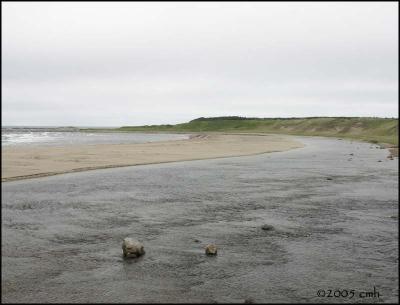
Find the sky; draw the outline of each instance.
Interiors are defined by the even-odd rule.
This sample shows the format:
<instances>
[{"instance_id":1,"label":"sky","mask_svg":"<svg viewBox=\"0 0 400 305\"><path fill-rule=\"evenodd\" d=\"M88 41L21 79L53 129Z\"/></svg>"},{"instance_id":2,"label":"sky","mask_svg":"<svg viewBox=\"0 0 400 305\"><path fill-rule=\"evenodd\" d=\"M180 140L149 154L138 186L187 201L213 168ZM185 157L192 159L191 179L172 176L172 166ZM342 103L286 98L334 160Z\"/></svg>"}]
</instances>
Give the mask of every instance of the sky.
<instances>
[{"instance_id":1,"label":"sky","mask_svg":"<svg viewBox=\"0 0 400 305\"><path fill-rule=\"evenodd\" d=\"M114 126L182 123L198 117L234 115L254 117L358 116L398 117L398 2L392 2L110 2L2 2L2 125L75 126Z\"/></svg>"}]
</instances>

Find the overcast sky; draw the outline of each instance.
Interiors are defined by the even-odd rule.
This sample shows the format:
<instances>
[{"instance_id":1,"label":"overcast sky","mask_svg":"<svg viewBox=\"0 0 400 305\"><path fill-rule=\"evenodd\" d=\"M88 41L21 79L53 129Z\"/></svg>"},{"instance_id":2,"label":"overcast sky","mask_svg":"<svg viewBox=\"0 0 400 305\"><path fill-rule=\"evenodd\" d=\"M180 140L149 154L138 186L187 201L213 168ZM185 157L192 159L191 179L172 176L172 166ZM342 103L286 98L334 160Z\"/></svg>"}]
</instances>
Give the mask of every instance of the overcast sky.
<instances>
[{"instance_id":1,"label":"overcast sky","mask_svg":"<svg viewBox=\"0 0 400 305\"><path fill-rule=\"evenodd\" d=\"M250 3L142 2L52 3L2 2L2 113L3 125L46 125L107 126L134 125L184 122L202 116L234 115L264 117L321 116L365 116L398 117L398 2L279 3L257 2Z\"/></svg>"}]
</instances>

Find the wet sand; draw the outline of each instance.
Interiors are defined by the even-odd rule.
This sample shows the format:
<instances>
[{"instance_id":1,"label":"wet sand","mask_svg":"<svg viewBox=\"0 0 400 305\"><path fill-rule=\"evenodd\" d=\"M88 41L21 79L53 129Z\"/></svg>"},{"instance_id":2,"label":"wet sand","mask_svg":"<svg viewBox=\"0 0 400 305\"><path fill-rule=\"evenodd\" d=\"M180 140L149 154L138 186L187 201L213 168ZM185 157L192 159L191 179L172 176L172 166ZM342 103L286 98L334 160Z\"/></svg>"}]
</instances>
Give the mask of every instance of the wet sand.
<instances>
[{"instance_id":1,"label":"wet sand","mask_svg":"<svg viewBox=\"0 0 400 305\"><path fill-rule=\"evenodd\" d=\"M259 303L396 303L398 298L398 159L387 159L388 151L370 144L322 138L302 137L297 139L307 146L283 152L241 157L159 164L99 170L2 183L2 302L133 303L170 302L203 303L218 302L243 303L246 299ZM144 243L146 254L139 259L123 260L121 247L122 239L128 235ZM353 291L354 297L318 297L318 290ZM214 242L218 247L218 255L210 258L204 254L204 246ZM380 297L360 297L360 293L374 291L374 286ZM265 224L272 225L275 230L265 231L260 228Z\"/></svg>"},{"instance_id":2,"label":"wet sand","mask_svg":"<svg viewBox=\"0 0 400 305\"><path fill-rule=\"evenodd\" d=\"M194 135L188 140L167 141L139 144L110 144L88 145L72 145L60 147L21 147L2 147L2 181L17 180L27 178L32 178L72 172L136 165L216 158L257 154L278 151L283 151L295 148L302 147L301 143L294 140L290 137L274 135L234 135L215 134L211 135Z\"/></svg>"}]
</instances>

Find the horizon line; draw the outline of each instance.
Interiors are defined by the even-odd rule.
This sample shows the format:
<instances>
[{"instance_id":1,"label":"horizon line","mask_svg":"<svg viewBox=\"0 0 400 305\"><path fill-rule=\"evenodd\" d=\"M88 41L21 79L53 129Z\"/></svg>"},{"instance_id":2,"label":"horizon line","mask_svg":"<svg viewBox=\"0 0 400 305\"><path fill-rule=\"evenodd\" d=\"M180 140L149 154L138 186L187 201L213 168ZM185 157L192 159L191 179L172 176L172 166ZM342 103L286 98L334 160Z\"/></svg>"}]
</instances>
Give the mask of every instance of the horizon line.
<instances>
[{"instance_id":1,"label":"horizon line","mask_svg":"<svg viewBox=\"0 0 400 305\"><path fill-rule=\"evenodd\" d=\"M187 123L194 120L199 119L225 118L235 117L239 118L248 119L302 119L325 118L367 118L390 119L398 119L398 117L394 117L368 116L302 116L280 117L255 117L235 115L226 115L222 116L197 117L193 119L180 123L171 124L169 123L147 124L135 125L96 125L73 125L69 124L61 125L34 125L36 124L31 125L27 124L9 125L1 125L1 128L12 127L68 127L72 128L93 127L103 127L108 128L130 126L146 126L153 125L151 126L158 125L174 125Z\"/></svg>"}]
</instances>

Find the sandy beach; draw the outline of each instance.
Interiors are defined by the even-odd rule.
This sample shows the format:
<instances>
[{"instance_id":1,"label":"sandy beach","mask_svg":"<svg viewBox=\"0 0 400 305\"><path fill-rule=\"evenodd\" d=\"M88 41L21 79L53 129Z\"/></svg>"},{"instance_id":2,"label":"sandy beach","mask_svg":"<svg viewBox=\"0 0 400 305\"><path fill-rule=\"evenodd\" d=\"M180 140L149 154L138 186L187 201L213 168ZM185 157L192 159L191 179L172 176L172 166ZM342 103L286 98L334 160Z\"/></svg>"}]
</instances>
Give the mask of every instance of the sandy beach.
<instances>
[{"instance_id":1,"label":"sandy beach","mask_svg":"<svg viewBox=\"0 0 400 305\"><path fill-rule=\"evenodd\" d=\"M250 155L271 152L284 151L295 148L303 147L303 144L287 136L267 135L209 134L205 135L194 135L188 140L167 141L141 144L110 144L88 145L75 145L55 147L2 147L2 181L17 180L73 172L116 167L169 162L206 159Z\"/></svg>"}]
</instances>

